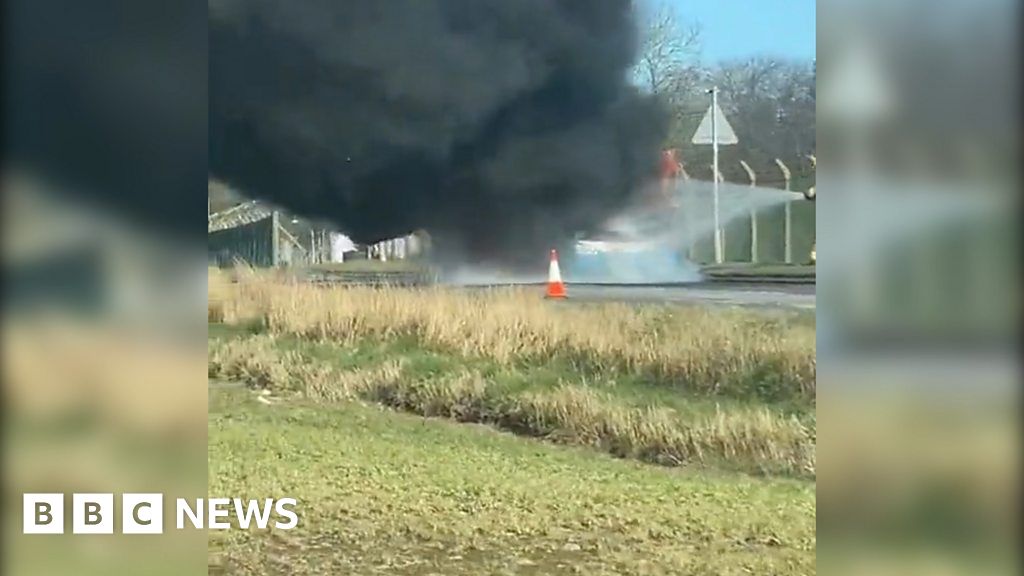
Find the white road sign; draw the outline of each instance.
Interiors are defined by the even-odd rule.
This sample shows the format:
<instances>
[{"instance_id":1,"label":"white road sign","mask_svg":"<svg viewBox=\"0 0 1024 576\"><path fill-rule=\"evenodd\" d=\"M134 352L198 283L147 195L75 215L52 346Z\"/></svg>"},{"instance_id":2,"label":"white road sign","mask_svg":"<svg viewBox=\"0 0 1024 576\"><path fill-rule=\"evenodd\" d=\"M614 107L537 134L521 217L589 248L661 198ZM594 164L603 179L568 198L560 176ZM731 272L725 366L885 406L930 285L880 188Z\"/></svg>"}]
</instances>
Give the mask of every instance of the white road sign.
<instances>
[{"instance_id":1,"label":"white road sign","mask_svg":"<svg viewBox=\"0 0 1024 576\"><path fill-rule=\"evenodd\" d=\"M697 129L692 139L692 143L697 144L712 145L712 110L714 110L717 135L717 144L722 145L738 144L738 139L731 126L726 119L724 114L719 107L712 105L708 110Z\"/></svg>"}]
</instances>

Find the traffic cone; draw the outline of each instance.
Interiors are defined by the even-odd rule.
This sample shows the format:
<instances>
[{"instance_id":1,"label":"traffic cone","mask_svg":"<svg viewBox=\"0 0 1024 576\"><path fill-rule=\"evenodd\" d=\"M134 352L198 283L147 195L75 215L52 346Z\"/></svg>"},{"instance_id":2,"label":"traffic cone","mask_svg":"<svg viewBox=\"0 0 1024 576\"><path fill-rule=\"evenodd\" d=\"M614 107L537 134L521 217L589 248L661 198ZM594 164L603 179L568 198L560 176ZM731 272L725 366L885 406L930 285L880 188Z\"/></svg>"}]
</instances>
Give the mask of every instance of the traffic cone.
<instances>
[{"instance_id":1,"label":"traffic cone","mask_svg":"<svg viewBox=\"0 0 1024 576\"><path fill-rule=\"evenodd\" d=\"M565 286L561 278L558 260L557 251L552 249L550 254L549 275L547 287L546 298L553 299L565 299L567 296Z\"/></svg>"}]
</instances>

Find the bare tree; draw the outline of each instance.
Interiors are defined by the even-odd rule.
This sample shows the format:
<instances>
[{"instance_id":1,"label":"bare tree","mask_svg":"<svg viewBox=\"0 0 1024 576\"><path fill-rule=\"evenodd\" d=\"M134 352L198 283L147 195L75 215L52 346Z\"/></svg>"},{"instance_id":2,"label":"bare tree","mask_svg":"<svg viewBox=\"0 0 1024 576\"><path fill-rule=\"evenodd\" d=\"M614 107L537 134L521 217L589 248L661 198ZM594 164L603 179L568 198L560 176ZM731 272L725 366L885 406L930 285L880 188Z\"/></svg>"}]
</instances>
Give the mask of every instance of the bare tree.
<instances>
[{"instance_id":1,"label":"bare tree","mask_svg":"<svg viewBox=\"0 0 1024 576\"><path fill-rule=\"evenodd\" d=\"M813 63L780 61L776 59L756 57L741 61L727 63L713 73L714 81L720 88L722 105L739 136L744 148L751 153L767 157L804 158L815 150L815 68Z\"/></svg>"},{"instance_id":2,"label":"bare tree","mask_svg":"<svg viewBox=\"0 0 1024 576\"><path fill-rule=\"evenodd\" d=\"M720 90L722 107L739 137L740 144L725 151L726 155L747 161L758 170L763 166L774 167L775 158L782 158L799 172L803 170L807 156L815 151L815 91L816 69L813 62L794 62L767 57L756 57L724 63L720 66L704 67L699 62L701 35L699 26L683 22L671 3L664 2L640 18L641 32L638 59L634 73L637 84L663 101L673 117L665 145L678 149L681 160L699 173L710 161L708 149L690 143L693 133L708 108L707 88L716 84Z\"/></svg>"},{"instance_id":3,"label":"bare tree","mask_svg":"<svg viewBox=\"0 0 1024 576\"><path fill-rule=\"evenodd\" d=\"M639 82L652 93L672 101L697 78L699 73L696 61L700 51L701 30L697 24L684 24L670 4L663 3L641 23L641 37L639 59L635 71Z\"/></svg>"}]
</instances>

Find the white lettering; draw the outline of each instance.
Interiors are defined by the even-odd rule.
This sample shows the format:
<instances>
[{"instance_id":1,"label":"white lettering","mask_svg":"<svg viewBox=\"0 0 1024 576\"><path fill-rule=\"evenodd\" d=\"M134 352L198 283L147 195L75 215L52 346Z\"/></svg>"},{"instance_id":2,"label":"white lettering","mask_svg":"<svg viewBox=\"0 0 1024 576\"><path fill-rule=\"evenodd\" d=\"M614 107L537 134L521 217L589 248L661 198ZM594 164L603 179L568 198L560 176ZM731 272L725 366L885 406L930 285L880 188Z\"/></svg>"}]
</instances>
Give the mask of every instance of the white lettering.
<instances>
[{"instance_id":1,"label":"white lettering","mask_svg":"<svg viewBox=\"0 0 1024 576\"><path fill-rule=\"evenodd\" d=\"M265 499L262 509L259 505L259 500L250 500L243 512L243 501L235 497L234 504L236 513L239 523L239 527L243 529L247 529L255 516L256 526L260 529L266 529L268 524L273 507L273 499Z\"/></svg>"},{"instance_id":2,"label":"white lettering","mask_svg":"<svg viewBox=\"0 0 1024 576\"><path fill-rule=\"evenodd\" d=\"M231 527L229 523L224 521L219 521L220 518L227 518L229 514L227 507L231 504L231 500L226 498L213 498L207 500L208 508L208 529L221 530L229 529Z\"/></svg>"},{"instance_id":3,"label":"white lettering","mask_svg":"<svg viewBox=\"0 0 1024 576\"><path fill-rule=\"evenodd\" d=\"M285 507L290 506L294 508L297 504L296 500L292 498L285 498L277 501L275 509L278 515L291 519L288 523L276 522L275 527L282 530L289 530L295 528L298 523L298 515L292 510Z\"/></svg>"},{"instance_id":4,"label":"white lettering","mask_svg":"<svg viewBox=\"0 0 1024 576\"><path fill-rule=\"evenodd\" d=\"M185 517L187 516L195 529L204 529L203 504L203 499L196 499L196 507L194 513L190 506L188 500L180 498L176 500L176 507L177 529L181 530L185 528Z\"/></svg>"}]
</instances>

